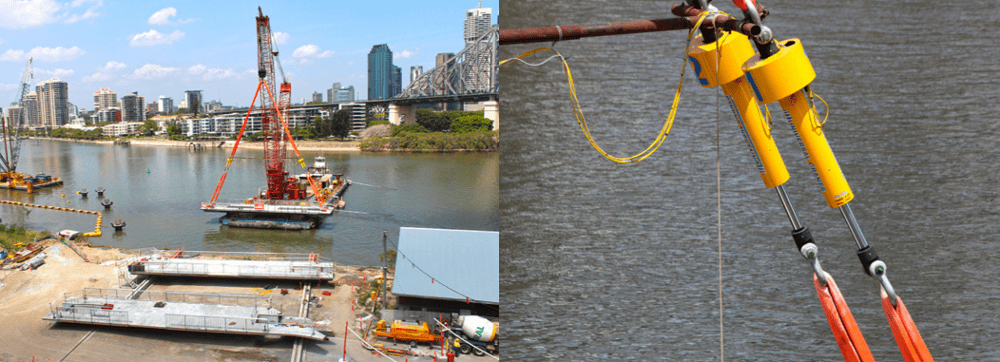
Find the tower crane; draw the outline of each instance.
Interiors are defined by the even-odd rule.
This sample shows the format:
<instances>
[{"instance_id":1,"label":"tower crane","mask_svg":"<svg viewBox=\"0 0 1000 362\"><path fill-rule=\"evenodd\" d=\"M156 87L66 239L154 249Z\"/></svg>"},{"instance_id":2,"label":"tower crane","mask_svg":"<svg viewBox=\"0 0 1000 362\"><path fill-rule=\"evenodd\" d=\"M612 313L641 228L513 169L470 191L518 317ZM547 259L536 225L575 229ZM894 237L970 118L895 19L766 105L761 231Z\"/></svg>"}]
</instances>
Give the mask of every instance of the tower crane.
<instances>
[{"instance_id":1,"label":"tower crane","mask_svg":"<svg viewBox=\"0 0 1000 362\"><path fill-rule=\"evenodd\" d=\"M22 125L22 121L26 115L26 111L24 107L23 100L24 96L28 93L30 85L30 81L33 77L32 70L32 66L33 58L29 58L21 79L17 94L14 102L21 108L21 113L19 117L10 116L4 121L0 127L4 141L2 153L0 151L0 178L8 180L16 175L16 168L20 150L20 145L19 132Z\"/></svg>"}]
</instances>

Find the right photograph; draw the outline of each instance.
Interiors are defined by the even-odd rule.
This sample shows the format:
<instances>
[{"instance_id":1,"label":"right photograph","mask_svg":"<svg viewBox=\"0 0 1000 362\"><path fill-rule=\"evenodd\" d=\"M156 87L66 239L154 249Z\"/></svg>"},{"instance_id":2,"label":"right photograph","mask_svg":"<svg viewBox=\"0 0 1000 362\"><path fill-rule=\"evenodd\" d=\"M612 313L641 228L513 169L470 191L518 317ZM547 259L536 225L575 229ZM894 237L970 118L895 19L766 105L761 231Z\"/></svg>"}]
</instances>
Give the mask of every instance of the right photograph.
<instances>
[{"instance_id":1,"label":"right photograph","mask_svg":"<svg viewBox=\"0 0 1000 362\"><path fill-rule=\"evenodd\" d=\"M504 0L499 10L500 151L500 286L507 358L523 361L603 360L696 361L875 361L1000 360L993 331L999 328L1000 270L994 260L1000 248L1000 112L998 4L980 0L956 8L922 0L891 4L856 1L809 3L786 1L576 1Z\"/></svg>"}]
</instances>

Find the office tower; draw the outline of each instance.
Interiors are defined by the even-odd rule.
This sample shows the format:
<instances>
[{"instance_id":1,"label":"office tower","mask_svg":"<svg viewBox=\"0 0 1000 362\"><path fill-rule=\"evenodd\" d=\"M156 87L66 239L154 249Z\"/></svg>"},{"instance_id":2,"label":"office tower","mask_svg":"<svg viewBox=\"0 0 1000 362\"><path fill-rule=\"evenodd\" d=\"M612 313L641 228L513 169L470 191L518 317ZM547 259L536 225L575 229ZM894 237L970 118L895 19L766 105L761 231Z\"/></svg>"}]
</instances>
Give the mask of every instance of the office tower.
<instances>
[{"instance_id":1,"label":"office tower","mask_svg":"<svg viewBox=\"0 0 1000 362\"><path fill-rule=\"evenodd\" d=\"M107 88L103 88L94 94L94 112L100 111L101 109L105 109L115 107L119 107L117 96L116 92L111 91Z\"/></svg>"},{"instance_id":2,"label":"office tower","mask_svg":"<svg viewBox=\"0 0 1000 362\"><path fill-rule=\"evenodd\" d=\"M169 115L169 114L173 113L173 109L174 107L172 98L161 95L158 99L157 104L157 109L158 113L165 115Z\"/></svg>"},{"instance_id":3,"label":"office tower","mask_svg":"<svg viewBox=\"0 0 1000 362\"><path fill-rule=\"evenodd\" d=\"M387 44L374 45L368 56L368 100L375 100L388 99L392 97L393 69L394 65L392 63L393 57L392 53Z\"/></svg>"},{"instance_id":4,"label":"office tower","mask_svg":"<svg viewBox=\"0 0 1000 362\"><path fill-rule=\"evenodd\" d=\"M122 121L127 123L132 122L145 122L144 97L138 95L137 92L133 92L122 97L121 104Z\"/></svg>"},{"instance_id":5,"label":"office tower","mask_svg":"<svg viewBox=\"0 0 1000 362\"><path fill-rule=\"evenodd\" d=\"M38 114L40 125L52 128L60 127L68 123L69 118L67 109L68 93L68 84L62 81L58 78L52 78L43 82L36 86L36 90L38 102Z\"/></svg>"}]
</instances>

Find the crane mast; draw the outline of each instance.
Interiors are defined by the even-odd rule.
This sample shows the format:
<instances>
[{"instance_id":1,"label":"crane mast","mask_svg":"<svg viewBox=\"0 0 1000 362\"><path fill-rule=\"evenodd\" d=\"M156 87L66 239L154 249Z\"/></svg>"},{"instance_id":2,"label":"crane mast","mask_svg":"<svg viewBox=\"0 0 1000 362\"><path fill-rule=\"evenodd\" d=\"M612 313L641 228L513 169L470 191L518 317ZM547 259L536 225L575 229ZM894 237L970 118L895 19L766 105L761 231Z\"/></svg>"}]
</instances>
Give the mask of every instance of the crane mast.
<instances>
[{"instance_id":1,"label":"crane mast","mask_svg":"<svg viewBox=\"0 0 1000 362\"><path fill-rule=\"evenodd\" d=\"M33 76L31 71L32 67L33 58L29 58L21 79L17 94L14 102L20 107L20 115L15 118L12 113L2 125L2 134L4 139L3 152L0 152L0 162L1 172L8 176L12 176L16 171L20 148L19 131L22 125L21 122L27 115L27 111L24 107L23 102L24 96L29 92L30 82Z\"/></svg>"},{"instance_id":2,"label":"crane mast","mask_svg":"<svg viewBox=\"0 0 1000 362\"><path fill-rule=\"evenodd\" d=\"M262 109L261 120L265 158L265 171L267 182L266 198L271 199L283 199L287 187L286 183L287 173L284 168L284 162L288 141L285 135L279 115L275 112L275 107L271 97L263 96L261 100ZM272 49L273 39L268 16L262 15L262 10L258 7L259 15L256 19L258 46L258 75L270 93L275 91L275 63L278 52ZM283 79L278 100L278 109L282 117L287 117L287 111L290 105L290 83Z\"/></svg>"}]
</instances>

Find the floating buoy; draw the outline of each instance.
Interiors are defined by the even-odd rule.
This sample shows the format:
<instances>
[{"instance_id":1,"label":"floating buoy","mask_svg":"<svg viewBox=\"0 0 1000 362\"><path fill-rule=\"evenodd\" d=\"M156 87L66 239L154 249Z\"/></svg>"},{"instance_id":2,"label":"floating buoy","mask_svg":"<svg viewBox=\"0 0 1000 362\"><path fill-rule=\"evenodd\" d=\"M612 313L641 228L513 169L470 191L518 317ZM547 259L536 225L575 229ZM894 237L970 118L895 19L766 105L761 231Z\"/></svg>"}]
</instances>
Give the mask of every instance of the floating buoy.
<instances>
[{"instance_id":1,"label":"floating buoy","mask_svg":"<svg viewBox=\"0 0 1000 362\"><path fill-rule=\"evenodd\" d=\"M61 194L61 197L65 198L65 194Z\"/></svg>"},{"instance_id":2,"label":"floating buoy","mask_svg":"<svg viewBox=\"0 0 1000 362\"><path fill-rule=\"evenodd\" d=\"M69 200L68 199L66 202L67 204L71 202Z\"/></svg>"}]
</instances>

